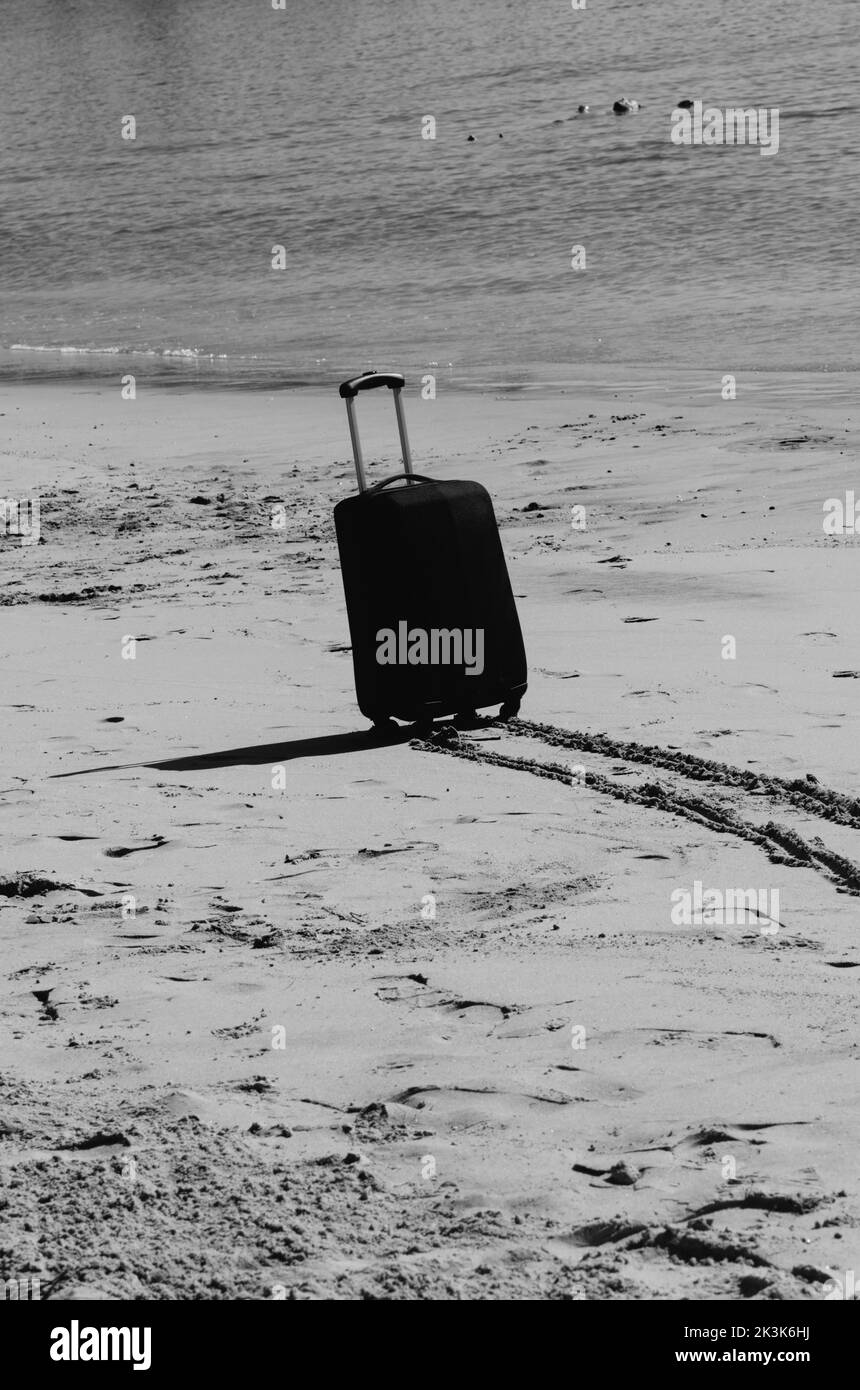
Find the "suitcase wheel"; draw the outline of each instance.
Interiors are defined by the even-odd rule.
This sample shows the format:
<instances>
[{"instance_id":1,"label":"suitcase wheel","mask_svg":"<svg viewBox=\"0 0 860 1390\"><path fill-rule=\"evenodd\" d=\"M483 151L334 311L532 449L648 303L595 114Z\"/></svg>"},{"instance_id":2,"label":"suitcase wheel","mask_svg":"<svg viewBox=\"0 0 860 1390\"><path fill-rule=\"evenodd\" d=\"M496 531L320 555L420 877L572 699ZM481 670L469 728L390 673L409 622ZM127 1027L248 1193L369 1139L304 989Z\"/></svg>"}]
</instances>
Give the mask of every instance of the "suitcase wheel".
<instances>
[{"instance_id":1,"label":"suitcase wheel","mask_svg":"<svg viewBox=\"0 0 860 1390\"><path fill-rule=\"evenodd\" d=\"M385 715L374 717L372 732L382 735L391 733L399 727L391 717Z\"/></svg>"},{"instance_id":2,"label":"suitcase wheel","mask_svg":"<svg viewBox=\"0 0 860 1390\"><path fill-rule=\"evenodd\" d=\"M515 718L519 712L521 704L521 700L517 697L509 700L502 704L499 715L500 720L504 721Z\"/></svg>"},{"instance_id":3,"label":"suitcase wheel","mask_svg":"<svg viewBox=\"0 0 860 1390\"><path fill-rule=\"evenodd\" d=\"M474 708L467 708L459 710L453 722L456 729L471 729L480 727L482 721Z\"/></svg>"}]
</instances>

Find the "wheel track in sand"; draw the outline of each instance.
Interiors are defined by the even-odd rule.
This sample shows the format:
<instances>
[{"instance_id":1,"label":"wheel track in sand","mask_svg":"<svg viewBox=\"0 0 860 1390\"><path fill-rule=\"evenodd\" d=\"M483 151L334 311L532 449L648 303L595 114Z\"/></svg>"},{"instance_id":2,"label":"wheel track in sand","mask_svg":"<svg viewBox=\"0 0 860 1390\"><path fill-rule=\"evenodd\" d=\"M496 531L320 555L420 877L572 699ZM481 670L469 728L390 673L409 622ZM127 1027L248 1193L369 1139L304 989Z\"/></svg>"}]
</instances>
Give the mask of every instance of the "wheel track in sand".
<instances>
[{"instance_id":1,"label":"wheel track in sand","mask_svg":"<svg viewBox=\"0 0 860 1390\"><path fill-rule=\"evenodd\" d=\"M735 811L680 785L672 788L655 781L631 787L589 768L575 778L569 765L490 751L461 737L451 726L443 726L428 737L415 739L411 745L419 750L446 754L477 763L521 771L567 784L580 784L629 804L638 804L674 814L719 833L729 834L760 846L773 863L815 869L829 879L841 892L860 896L860 865L831 849L817 836L807 841L796 830L773 819L761 826L741 818ZM542 723L516 719L495 726L515 737L534 739L549 746L653 767L681 779L706 782L721 790L755 794L789 805L793 810L854 828L860 828L860 801L815 782L788 779L748 771L679 751L614 739L607 735L573 731Z\"/></svg>"},{"instance_id":2,"label":"wheel track in sand","mask_svg":"<svg viewBox=\"0 0 860 1390\"><path fill-rule=\"evenodd\" d=\"M738 768L677 750L611 739L608 735L565 730L551 725L516 719L507 726L519 735L534 738L552 745L587 751L627 761L643 763L681 774L691 779L713 782L726 789L734 787L770 795L809 814L860 829L860 800L804 779L791 780Z\"/></svg>"}]
</instances>

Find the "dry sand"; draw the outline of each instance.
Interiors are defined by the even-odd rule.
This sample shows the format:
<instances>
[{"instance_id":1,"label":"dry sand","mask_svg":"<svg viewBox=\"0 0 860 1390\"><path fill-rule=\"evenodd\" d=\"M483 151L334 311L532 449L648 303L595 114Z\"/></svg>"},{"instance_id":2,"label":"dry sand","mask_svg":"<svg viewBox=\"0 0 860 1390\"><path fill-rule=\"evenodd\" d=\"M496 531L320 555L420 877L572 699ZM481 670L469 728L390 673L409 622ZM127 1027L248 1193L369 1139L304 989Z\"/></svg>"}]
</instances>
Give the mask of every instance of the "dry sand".
<instances>
[{"instance_id":1,"label":"dry sand","mask_svg":"<svg viewBox=\"0 0 860 1390\"><path fill-rule=\"evenodd\" d=\"M139 388L133 403L105 385L3 387L0 497L41 496L42 545L2 540L2 1056L0 1273L41 1278L43 1297L224 1298L819 1298L860 1261L856 1009L859 949L857 538L824 536L821 504L857 484L856 384L845 378L741 377L736 402L722 401L718 380L691 372L671 379L631 372L551 391L410 397L408 415L418 471L481 480L494 496L526 637L531 682L520 724L372 747L355 704L331 508L354 487L342 405L333 390L252 394ZM779 929L671 922L671 892L703 885L779 890ZM375 478L397 470L388 402L366 397L359 411ZM587 507L585 531L570 526L573 505Z\"/></svg>"}]
</instances>

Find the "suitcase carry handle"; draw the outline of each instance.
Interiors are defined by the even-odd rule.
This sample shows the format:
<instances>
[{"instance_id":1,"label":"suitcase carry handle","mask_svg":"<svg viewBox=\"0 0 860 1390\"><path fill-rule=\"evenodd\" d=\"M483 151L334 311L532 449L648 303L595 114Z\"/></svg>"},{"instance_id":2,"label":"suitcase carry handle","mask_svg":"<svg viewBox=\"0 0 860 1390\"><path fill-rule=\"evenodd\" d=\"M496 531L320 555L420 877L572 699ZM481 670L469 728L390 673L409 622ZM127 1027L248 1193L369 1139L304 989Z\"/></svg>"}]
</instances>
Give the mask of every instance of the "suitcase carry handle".
<instances>
[{"instance_id":1,"label":"suitcase carry handle","mask_svg":"<svg viewBox=\"0 0 860 1390\"><path fill-rule=\"evenodd\" d=\"M401 397L401 392L406 382L402 374L369 372L344 382L339 386L339 394L345 400L359 490L362 494L367 490L362 453L355 411L355 396L361 391L385 386L393 391L405 476L413 478L412 461Z\"/></svg>"},{"instance_id":2,"label":"suitcase carry handle","mask_svg":"<svg viewBox=\"0 0 860 1390\"><path fill-rule=\"evenodd\" d=\"M432 483L434 480L424 475L419 475L412 472L394 475L371 486L367 491L368 494L379 492L390 484L405 479L408 481Z\"/></svg>"}]
</instances>

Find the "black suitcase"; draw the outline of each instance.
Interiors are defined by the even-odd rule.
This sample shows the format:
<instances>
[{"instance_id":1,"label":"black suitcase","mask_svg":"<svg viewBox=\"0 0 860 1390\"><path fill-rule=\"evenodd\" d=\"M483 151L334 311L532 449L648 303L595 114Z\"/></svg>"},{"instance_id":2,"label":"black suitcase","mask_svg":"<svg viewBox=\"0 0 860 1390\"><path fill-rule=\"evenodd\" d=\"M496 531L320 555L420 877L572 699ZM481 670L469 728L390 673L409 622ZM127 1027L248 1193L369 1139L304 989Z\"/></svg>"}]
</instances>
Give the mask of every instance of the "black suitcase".
<instances>
[{"instance_id":1,"label":"black suitcase","mask_svg":"<svg viewBox=\"0 0 860 1390\"><path fill-rule=\"evenodd\" d=\"M405 380L401 375L371 372L344 382L338 390L345 400L360 493L336 504L334 515L349 622L357 699L362 713L379 725L392 717L424 724L438 716L471 713L481 707L501 703L503 719L515 716L528 683L522 634L491 500L480 483L462 481L435 481L413 473L401 395ZM386 386L393 391L405 471L367 488L355 414L355 397L360 391Z\"/></svg>"}]
</instances>

